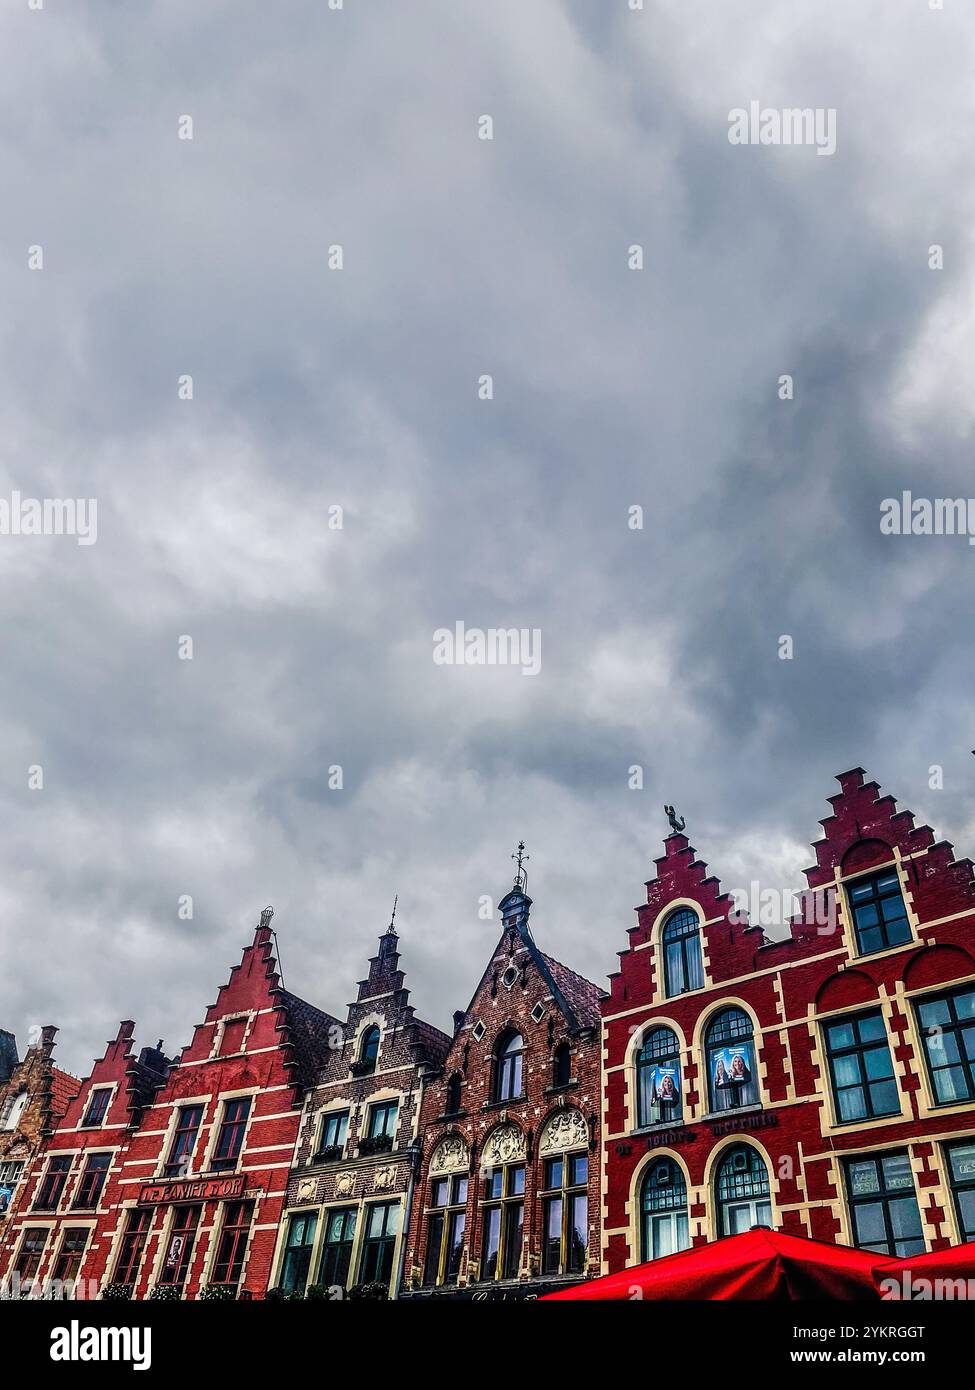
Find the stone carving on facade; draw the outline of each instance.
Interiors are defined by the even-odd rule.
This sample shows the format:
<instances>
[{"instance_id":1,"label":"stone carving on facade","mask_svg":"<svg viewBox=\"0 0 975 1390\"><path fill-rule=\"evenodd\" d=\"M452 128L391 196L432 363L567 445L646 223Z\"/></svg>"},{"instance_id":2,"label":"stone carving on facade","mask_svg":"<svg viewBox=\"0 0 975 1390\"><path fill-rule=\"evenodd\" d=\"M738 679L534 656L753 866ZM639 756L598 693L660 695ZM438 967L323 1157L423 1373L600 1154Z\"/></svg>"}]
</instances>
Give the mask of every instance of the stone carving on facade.
<instances>
[{"instance_id":1,"label":"stone carving on facade","mask_svg":"<svg viewBox=\"0 0 975 1390\"><path fill-rule=\"evenodd\" d=\"M585 1120L578 1110L571 1108L564 1108L553 1115L544 1126L539 1143L539 1153L560 1152L588 1144L589 1136Z\"/></svg>"},{"instance_id":2,"label":"stone carving on facade","mask_svg":"<svg viewBox=\"0 0 975 1390\"><path fill-rule=\"evenodd\" d=\"M526 1147L524 1135L514 1124L508 1124L495 1129L485 1143L481 1158L481 1166L500 1166L526 1157Z\"/></svg>"},{"instance_id":3,"label":"stone carving on facade","mask_svg":"<svg viewBox=\"0 0 975 1390\"><path fill-rule=\"evenodd\" d=\"M301 1204L311 1202L315 1200L317 1189L317 1178L305 1178L298 1181L296 1192L296 1201Z\"/></svg>"},{"instance_id":4,"label":"stone carving on facade","mask_svg":"<svg viewBox=\"0 0 975 1390\"><path fill-rule=\"evenodd\" d=\"M443 1173L468 1170L469 1164L469 1152L464 1140L460 1135L454 1134L443 1138L432 1153L429 1170L433 1173Z\"/></svg>"},{"instance_id":5,"label":"stone carving on facade","mask_svg":"<svg viewBox=\"0 0 975 1390\"><path fill-rule=\"evenodd\" d=\"M338 1174L335 1180L335 1196L339 1198L353 1195L355 1186L355 1174L351 1171L346 1171Z\"/></svg>"},{"instance_id":6,"label":"stone carving on facade","mask_svg":"<svg viewBox=\"0 0 975 1390\"><path fill-rule=\"evenodd\" d=\"M397 1169L395 1165L388 1165L377 1168L374 1175L373 1185L375 1190L387 1190L393 1186L397 1175Z\"/></svg>"}]
</instances>

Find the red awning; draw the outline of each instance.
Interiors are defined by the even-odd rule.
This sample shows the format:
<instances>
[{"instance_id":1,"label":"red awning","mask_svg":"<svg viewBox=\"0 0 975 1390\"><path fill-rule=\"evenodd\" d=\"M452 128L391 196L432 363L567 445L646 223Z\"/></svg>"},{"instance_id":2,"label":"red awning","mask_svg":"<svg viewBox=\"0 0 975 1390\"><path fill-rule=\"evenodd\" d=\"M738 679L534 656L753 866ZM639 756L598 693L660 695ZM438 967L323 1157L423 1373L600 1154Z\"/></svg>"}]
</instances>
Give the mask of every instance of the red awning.
<instances>
[{"instance_id":1,"label":"red awning","mask_svg":"<svg viewBox=\"0 0 975 1390\"><path fill-rule=\"evenodd\" d=\"M876 1268L875 1277L882 1299L975 1299L975 1241L943 1250L886 1262ZM934 1280L950 1281L951 1287L938 1290L934 1286Z\"/></svg>"},{"instance_id":2,"label":"red awning","mask_svg":"<svg viewBox=\"0 0 975 1390\"><path fill-rule=\"evenodd\" d=\"M649 1299L694 1300L767 1299L790 1300L812 1299L875 1300L879 1297L873 1271L889 1262L885 1256L764 1229L758 1229L702 1245L549 1295L542 1301L576 1299L613 1300L619 1301Z\"/></svg>"}]
</instances>

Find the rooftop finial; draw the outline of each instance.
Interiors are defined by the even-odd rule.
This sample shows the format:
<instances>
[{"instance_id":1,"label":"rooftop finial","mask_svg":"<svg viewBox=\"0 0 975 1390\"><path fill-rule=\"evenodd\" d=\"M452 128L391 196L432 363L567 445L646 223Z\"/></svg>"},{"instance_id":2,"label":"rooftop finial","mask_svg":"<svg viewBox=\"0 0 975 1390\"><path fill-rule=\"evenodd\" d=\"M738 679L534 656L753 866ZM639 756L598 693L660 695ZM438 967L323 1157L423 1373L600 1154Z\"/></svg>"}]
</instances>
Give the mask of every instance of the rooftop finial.
<instances>
[{"instance_id":1,"label":"rooftop finial","mask_svg":"<svg viewBox=\"0 0 975 1390\"><path fill-rule=\"evenodd\" d=\"M398 893L394 897L394 901L390 923L387 929L388 933L393 933L395 930L395 922L398 900Z\"/></svg>"},{"instance_id":2,"label":"rooftop finial","mask_svg":"<svg viewBox=\"0 0 975 1390\"><path fill-rule=\"evenodd\" d=\"M523 864L531 857L525 853L525 844L523 840L518 843L516 853L512 854L511 858L517 860L517 869L514 881L514 888L524 892L527 888L527 872Z\"/></svg>"},{"instance_id":3,"label":"rooftop finial","mask_svg":"<svg viewBox=\"0 0 975 1390\"><path fill-rule=\"evenodd\" d=\"M684 831L686 822L683 817L678 817L673 805L665 805L664 809L668 817L672 833L678 834Z\"/></svg>"},{"instance_id":4,"label":"rooftop finial","mask_svg":"<svg viewBox=\"0 0 975 1390\"><path fill-rule=\"evenodd\" d=\"M260 925L262 928L269 927L274 914L274 908L269 906L262 911L260 921Z\"/></svg>"}]
</instances>

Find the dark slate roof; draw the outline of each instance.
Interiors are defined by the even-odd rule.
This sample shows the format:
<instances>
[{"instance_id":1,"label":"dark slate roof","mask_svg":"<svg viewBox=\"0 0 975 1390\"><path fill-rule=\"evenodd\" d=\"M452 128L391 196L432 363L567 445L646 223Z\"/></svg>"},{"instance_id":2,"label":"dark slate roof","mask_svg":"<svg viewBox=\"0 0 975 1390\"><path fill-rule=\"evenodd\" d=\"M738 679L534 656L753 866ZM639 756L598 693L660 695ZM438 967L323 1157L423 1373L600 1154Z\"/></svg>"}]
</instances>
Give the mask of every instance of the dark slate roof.
<instances>
[{"instance_id":1,"label":"dark slate roof","mask_svg":"<svg viewBox=\"0 0 975 1390\"><path fill-rule=\"evenodd\" d=\"M550 956L543 952L538 952L547 966L558 989L572 1010L581 1027L598 1027L600 1022L600 1001L605 995L605 991Z\"/></svg>"},{"instance_id":2,"label":"dark slate roof","mask_svg":"<svg viewBox=\"0 0 975 1390\"><path fill-rule=\"evenodd\" d=\"M425 1060L436 1066L442 1066L452 1042L449 1036L433 1026L420 1020L415 1020L414 1025L417 1031L417 1060Z\"/></svg>"},{"instance_id":3,"label":"dark slate roof","mask_svg":"<svg viewBox=\"0 0 975 1390\"><path fill-rule=\"evenodd\" d=\"M277 998L287 1011L290 1039L296 1065L295 1081L303 1088L314 1084L320 1068L329 1055L329 1036L332 1029L337 1027L342 1034L342 1024L335 1018L287 991L280 989Z\"/></svg>"}]
</instances>

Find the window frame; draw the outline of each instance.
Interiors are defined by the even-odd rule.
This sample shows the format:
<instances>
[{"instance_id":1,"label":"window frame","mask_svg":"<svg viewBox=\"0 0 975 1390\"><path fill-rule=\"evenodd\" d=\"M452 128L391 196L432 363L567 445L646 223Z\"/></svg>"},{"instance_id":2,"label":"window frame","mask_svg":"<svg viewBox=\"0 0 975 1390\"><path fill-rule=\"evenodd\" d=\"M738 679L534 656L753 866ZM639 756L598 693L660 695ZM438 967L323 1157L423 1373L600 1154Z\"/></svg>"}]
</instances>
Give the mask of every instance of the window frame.
<instances>
[{"instance_id":1,"label":"window frame","mask_svg":"<svg viewBox=\"0 0 975 1390\"><path fill-rule=\"evenodd\" d=\"M207 1282L208 1286L239 1289L247 1254L254 1217L254 1203L247 1198L223 1203L220 1224L220 1232L212 1265ZM225 1278L218 1277L219 1272L225 1267Z\"/></svg>"},{"instance_id":2,"label":"window frame","mask_svg":"<svg viewBox=\"0 0 975 1390\"><path fill-rule=\"evenodd\" d=\"M308 1286L318 1226L318 1209L312 1209L288 1212L288 1221L282 1253L281 1268L278 1281L280 1288L289 1293L294 1292L304 1293ZM300 1222L302 1227L302 1240L296 1244L292 1240L296 1227Z\"/></svg>"},{"instance_id":3,"label":"window frame","mask_svg":"<svg viewBox=\"0 0 975 1390\"><path fill-rule=\"evenodd\" d=\"M368 1203L363 1206L363 1222L362 1245L359 1257L357 1282L386 1284L391 1290L395 1274L396 1247L402 1228L402 1205L399 1199ZM383 1212L383 1229L379 1235L369 1234L374 1214L378 1209ZM390 1230L391 1218L395 1228Z\"/></svg>"},{"instance_id":4,"label":"window frame","mask_svg":"<svg viewBox=\"0 0 975 1390\"><path fill-rule=\"evenodd\" d=\"M96 1151L87 1154L85 1163L79 1177L76 1190L71 1205L71 1210L84 1211L97 1211L103 1194L111 1166L113 1155L109 1152Z\"/></svg>"},{"instance_id":5,"label":"window frame","mask_svg":"<svg viewBox=\"0 0 975 1390\"><path fill-rule=\"evenodd\" d=\"M201 1208L199 1204L183 1204L174 1205L166 1234L162 1254L162 1261L156 1282L159 1286L183 1289L195 1247L200 1221ZM170 1262L174 1241L181 1238L183 1242L175 1261ZM172 1267L173 1278L166 1278L167 1270Z\"/></svg>"},{"instance_id":6,"label":"window frame","mask_svg":"<svg viewBox=\"0 0 975 1390\"><path fill-rule=\"evenodd\" d=\"M740 1141L727 1147L720 1155L715 1165L714 1175L712 1184L717 1218L716 1226L719 1237L733 1234L728 1217L732 1207L749 1206L752 1219L748 1227L767 1224L757 1219L763 1214L763 1208L767 1207L768 1225L772 1226L774 1213L772 1204L771 1183L768 1164L764 1155L755 1145ZM764 1175L764 1191L742 1191L737 1194L732 1192L722 1195L722 1183L726 1173L733 1173L741 1170L734 1167L734 1157L742 1152L748 1155L747 1175L750 1180L756 1176L759 1164Z\"/></svg>"},{"instance_id":7,"label":"window frame","mask_svg":"<svg viewBox=\"0 0 975 1390\"><path fill-rule=\"evenodd\" d=\"M40 1212L56 1212L63 1197L73 1167L73 1154L51 1154L48 1160L31 1209ZM44 1200L49 1184L56 1184L56 1190ZM55 1164L60 1165L55 1169Z\"/></svg>"},{"instance_id":8,"label":"window frame","mask_svg":"<svg viewBox=\"0 0 975 1390\"><path fill-rule=\"evenodd\" d=\"M527 1185L527 1166L525 1159L491 1168L485 1179L485 1194L481 1202L482 1217L481 1226L482 1235L480 1277L481 1282L513 1281L519 1274L525 1234L525 1201ZM488 1226L497 1216L497 1249L494 1272L487 1274ZM513 1238L512 1225L516 1227L517 1239ZM497 1195L492 1191L496 1181L498 1188Z\"/></svg>"},{"instance_id":9,"label":"window frame","mask_svg":"<svg viewBox=\"0 0 975 1390\"><path fill-rule=\"evenodd\" d=\"M525 1047L523 1034L517 1028L507 1028L499 1035L496 1055L494 1084L492 1091L494 1103L513 1102L524 1098L524 1061Z\"/></svg>"},{"instance_id":10,"label":"window frame","mask_svg":"<svg viewBox=\"0 0 975 1390\"><path fill-rule=\"evenodd\" d=\"M666 1257L653 1255L652 1229L654 1220L666 1216L671 1217L671 1226L674 1233L674 1253L690 1248L689 1212L687 1181L684 1171L676 1160L669 1155L660 1155L653 1158L647 1166L640 1185L639 1201L641 1261L647 1262ZM659 1204L651 1204L649 1200L651 1188L655 1191L665 1191L669 1197L672 1193L675 1200L665 1201L662 1197ZM662 1168L667 1168L674 1180L665 1184L654 1181ZM679 1244L679 1223L683 1212L685 1244Z\"/></svg>"},{"instance_id":11,"label":"window frame","mask_svg":"<svg viewBox=\"0 0 975 1390\"><path fill-rule=\"evenodd\" d=\"M846 1156L843 1161L845 1186L853 1241L856 1248L887 1255L891 1260L925 1253L924 1225L909 1148ZM891 1224L889 1205L891 1201L906 1200L908 1194L913 1201L918 1220L919 1235L909 1239L920 1243L920 1250L900 1252L896 1249L897 1239ZM861 1244L858 1238L856 1210L867 1205L880 1207L882 1211L887 1250L873 1250L878 1243ZM853 1193L851 1175L853 1164L873 1163L880 1180L877 1192L856 1197ZM911 1187L889 1188L887 1184L884 1161L896 1157L906 1158Z\"/></svg>"},{"instance_id":12,"label":"window frame","mask_svg":"<svg viewBox=\"0 0 975 1390\"><path fill-rule=\"evenodd\" d=\"M869 1123L875 1120L894 1116L902 1113L902 1100L898 1085L887 1025L882 1008L878 1007L830 1018L823 1021L823 1040L829 1078L834 1125L844 1126ZM844 1118L841 1111L840 1094L859 1091L866 1107L864 1115ZM871 1088L885 1083L892 1084L897 1107L887 1110L875 1110ZM870 1078L867 1073L866 1054L885 1052L890 1070L887 1076ZM836 1062L855 1058L859 1081L842 1085L837 1080ZM882 1040L861 1039L860 1026L866 1019L879 1018L883 1033ZM831 1030L848 1025L854 1029L854 1044L833 1046L830 1039Z\"/></svg>"},{"instance_id":13,"label":"window frame","mask_svg":"<svg viewBox=\"0 0 975 1390\"><path fill-rule=\"evenodd\" d=\"M690 906L684 905L675 908L669 912L660 929L663 994L666 999L675 998L705 987L706 981L703 959L702 924L699 912ZM676 989L671 966L671 955L667 947L678 944L681 987ZM693 958L689 955L689 942L695 942ZM690 930L682 930L692 922L694 927Z\"/></svg>"},{"instance_id":14,"label":"window frame","mask_svg":"<svg viewBox=\"0 0 975 1390\"><path fill-rule=\"evenodd\" d=\"M637 1129L646 1129L658 1126L665 1127L681 1123L683 1118L682 1075L682 1056L680 1040L674 1028L665 1022L651 1024L644 1032L635 1055L635 1074ZM645 1105L644 1094L646 1088L643 1080L644 1074L673 1059L678 1081L676 1102L655 1102L660 1109L671 1112L658 1118L647 1118L647 1111L652 1108L652 1102ZM665 1035L673 1042L673 1048L652 1047L653 1040Z\"/></svg>"},{"instance_id":15,"label":"window frame","mask_svg":"<svg viewBox=\"0 0 975 1390\"><path fill-rule=\"evenodd\" d=\"M975 1059L970 1060L965 1056L964 1033L965 1028L975 1028L975 1014L966 1019L959 1018L955 1000L966 995L975 995L975 984L933 992L913 999L915 1021L921 1041L933 1107L966 1105L975 1102ZM937 1073L963 1069L968 1094L964 1098L939 1099ZM955 1037L960 1062L945 1062L935 1066L928 1041L935 1032L940 1038L948 1034ZM950 1019L948 1024L926 1026L921 1019L921 1011L925 1006L943 1002L949 1007Z\"/></svg>"},{"instance_id":16,"label":"window frame","mask_svg":"<svg viewBox=\"0 0 975 1390\"><path fill-rule=\"evenodd\" d=\"M112 1282L134 1288L138 1281L154 1213L150 1207L135 1206L128 1209L127 1217L114 1266Z\"/></svg>"},{"instance_id":17,"label":"window frame","mask_svg":"<svg viewBox=\"0 0 975 1390\"><path fill-rule=\"evenodd\" d=\"M975 1170L970 1178L963 1180L956 1176L952 1156L953 1151L965 1148L972 1149L975 1153L975 1135L944 1143L943 1147L948 1179L948 1184L951 1191L957 1232L961 1243L968 1243L975 1240ZM961 1196L965 1193L972 1193L973 1212L970 1226L966 1221L962 1208Z\"/></svg>"},{"instance_id":18,"label":"window frame","mask_svg":"<svg viewBox=\"0 0 975 1390\"><path fill-rule=\"evenodd\" d=\"M761 1107L763 1103L759 1071L759 1062L754 1021L749 1013L736 1002L719 1007L708 1016L703 1032L703 1052L706 1068L708 1115L722 1115L735 1111ZM712 1053L748 1044L751 1067L749 1078L741 1083L730 1082L726 1087L716 1087ZM737 1015L746 1022L747 1032L729 1030L726 1036L716 1041L714 1036L718 1030L718 1025L730 1015ZM718 1105L718 1090L732 1098L729 1103Z\"/></svg>"},{"instance_id":19,"label":"window frame","mask_svg":"<svg viewBox=\"0 0 975 1390\"><path fill-rule=\"evenodd\" d=\"M541 1249L540 1269L543 1275L567 1275L584 1274L589 1256L589 1154L587 1149L573 1149L554 1155L546 1155L542 1161L542 1186L540 1192L542 1218L540 1231ZM585 1240L578 1264L572 1257L572 1237L575 1231L576 1209L580 1199L584 1206L584 1222ZM549 1213L558 1208L559 1242L558 1259L553 1262L551 1258L549 1230ZM585 1164L585 1176L581 1179L576 1177L574 1165L580 1161ZM558 1168L558 1182L552 1177Z\"/></svg>"},{"instance_id":20,"label":"window frame","mask_svg":"<svg viewBox=\"0 0 975 1390\"><path fill-rule=\"evenodd\" d=\"M430 1177L430 1202L426 1214L427 1242L423 1270L423 1287L456 1286L459 1279L466 1233L466 1216L470 1189L468 1172L437 1175ZM437 1189L441 1183L446 1185L446 1201L441 1204L436 1203ZM455 1270L451 1266L452 1251L458 1249ZM434 1233L435 1226L440 1227L435 1238Z\"/></svg>"},{"instance_id":21,"label":"window frame","mask_svg":"<svg viewBox=\"0 0 975 1390\"><path fill-rule=\"evenodd\" d=\"M254 1097L250 1095L234 1096L223 1098L219 1125L215 1127L214 1143L208 1162L209 1171L233 1171L238 1167L243 1150L246 1131L252 1115ZM228 1143L229 1153L221 1154L225 1133L232 1136ZM236 1107L243 1107L243 1114L239 1113ZM232 1119L230 1114L232 1107L235 1111Z\"/></svg>"},{"instance_id":22,"label":"window frame","mask_svg":"<svg viewBox=\"0 0 975 1390\"><path fill-rule=\"evenodd\" d=\"M359 1207L355 1205L345 1205L326 1208L323 1213L322 1241L318 1259L316 1278L317 1284L330 1288L348 1288L359 1218ZM341 1219L341 1238L337 1240L329 1239L330 1222L337 1216ZM326 1276L325 1265L331 1257L336 1264L335 1275L342 1274L342 1280Z\"/></svg>"},{"instance_id":23,"label":"window frame","mask_svg":"<svg viewBox=\"0 0 975 1390\"><path fill-rule=\"evenodd\" d=\"M843 883L857 957L871 956L910 944L916 939L900 875L896 864L885 869L873 870L847 880ZM903 907L903 919L907 933L902 940L891 941L888 926L881 904L896 897ZM882 944L869 949L864 948L861 933L877 930L881 933ZM876 922L861 928L857 912L868 907L875 908ZM869 885L873 886L869 896L860 903L854 903L854 893ZM893 880L897 888L888 892L879 892L877 886L881 880Z\"/></svg>"},{"instance_id":24,"label":"window frame","mask_svg":"<svg viewBox=\"0 0 975 1390\"><path fill-rule=\"evenodd\" d=\"M106 1085L92 1088L83 1117L79 1125L79 1129L94 1129L101 1128L110 1107L113 1094L115 1089L114 1085Z\"/></svg>"},{"instance_id":25,"label":"window frame","mask_svg":"<svg viewBox=\"0 0 975 1390\"><path fill-rule=\"evenodd\" d=\"M186 1177L191 1171L191 1161L197 1145L205 1111L204 1104L198 1103L182 1104L177 1107L176 1120L166 1161L163 1168L163 1177ZM195 1125L184 1124L184 1118L197 1112ZM192 1139L187 1147L184 1142L188 1134L192 1134Z\"/></svg>"}]
</instances>

